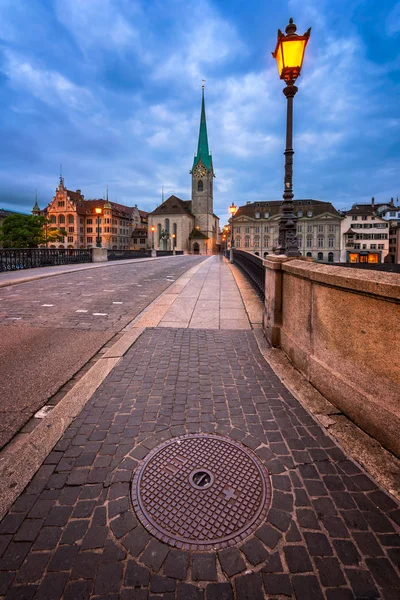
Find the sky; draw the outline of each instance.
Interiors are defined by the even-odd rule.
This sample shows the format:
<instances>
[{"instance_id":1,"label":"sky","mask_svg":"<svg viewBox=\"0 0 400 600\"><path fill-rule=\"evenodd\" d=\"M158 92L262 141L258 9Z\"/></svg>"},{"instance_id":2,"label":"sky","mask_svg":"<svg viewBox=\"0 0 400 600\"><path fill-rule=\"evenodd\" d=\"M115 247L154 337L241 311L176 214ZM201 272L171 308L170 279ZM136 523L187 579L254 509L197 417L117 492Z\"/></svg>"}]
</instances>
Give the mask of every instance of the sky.
<instances>
[{"instance_id":1,"label":"sky","mask_svg":"<svg viewBox=\"0 0 400 600\"><path fill-rule=\"evenodd\" d=\"M395 0L135 0L0 0L0 207L29 212L35 201L36 188L40 207L46 206L55 194L61 163L67 189L81 189L86 198L102 198L108 183L110 200L151 211L161 202L162 192L190 200L191 180L189 172L196 151L200 116L202 79L206 79L205 90L208 135L215 170L214 211L225 221L230 203L281 199L283 190L286 102L271 51L275 49L277 29L283 30L292 16L300 34L313 27L294 103L294 198L310 198L332 202L337 209L350 208L354 202L385 201L400 195L400 2Z\"/></svg>"}]
</instances>

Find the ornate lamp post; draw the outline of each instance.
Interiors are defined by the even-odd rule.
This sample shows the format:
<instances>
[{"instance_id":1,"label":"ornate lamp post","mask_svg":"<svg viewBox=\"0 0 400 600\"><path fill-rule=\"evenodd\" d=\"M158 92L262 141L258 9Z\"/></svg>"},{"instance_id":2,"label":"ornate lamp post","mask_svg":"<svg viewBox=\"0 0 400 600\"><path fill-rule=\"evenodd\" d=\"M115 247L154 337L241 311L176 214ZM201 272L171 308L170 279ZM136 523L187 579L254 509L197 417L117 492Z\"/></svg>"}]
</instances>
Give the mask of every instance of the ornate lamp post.
<instances>
[{"instance_id":1,"label":"ornate lamp post","mask_svg":"<svg viewBox=\"0 0 400 600\"><path fill-rule=\"evenodd\" d=\"M174 256L176 252L175 247L176 234L172 233L171 236L171 240L173 241L171 241L173 253Z\"/></svg>"},{"instance_id":2,"label":"ornate lamp post","mask_svg":"<svg viewBox=\"0 0 400 600\"><path fill-rule=\"evenodd\" d=\"M154 224L151 228L152 236L152 250L154 250L154 237L155 227Z\"/></svg>"},{"instance_id":3,"label":"ornate lamp post","mask_svg":"<svg viewBox=\"0 0 400 600\"><path fill-rule=\"evenodd\" d=\"M96 207L95 209L97 225L97 230L96 247L101 247L100 227L100 216L102 213L102 208L100 207Z\"/></svg>"},{"instance_id":4,"label":"ornate lamp post","mask_svg":"<svg viewBox=\"0 0 400 600\"><path fill-rule=\"evenodd\" d=\"M233 263L233 259L234 239L234 231L233 222L234 216L237 210L237 208L234 203L233 201L232 204L229 208L229 209L231 216L231 239L230 258L230 262Z\"/></svg>"},{"instance_id":5,"label":"ornate lamp post","mask_svg":"<svg viewBox=\"0 0 400 600\"><path fill-rule=\"evenodd\" d=\"M283 90L287 100L286 148L285 153L285 170L282 212L279 223L279 236L277 253L289 256L300 256L297 240L297 219L294 214L293 199L293 158L294 152L293 147L293 99L298 90L295 83L301 71L305 51L310 35L311 27L302 37L295 33L297 28L291 17L286 28L286 36L279 28L276 48L272 55L276 60L280 78L286 82L286 86Z\"/></svg>"}]
</instances>

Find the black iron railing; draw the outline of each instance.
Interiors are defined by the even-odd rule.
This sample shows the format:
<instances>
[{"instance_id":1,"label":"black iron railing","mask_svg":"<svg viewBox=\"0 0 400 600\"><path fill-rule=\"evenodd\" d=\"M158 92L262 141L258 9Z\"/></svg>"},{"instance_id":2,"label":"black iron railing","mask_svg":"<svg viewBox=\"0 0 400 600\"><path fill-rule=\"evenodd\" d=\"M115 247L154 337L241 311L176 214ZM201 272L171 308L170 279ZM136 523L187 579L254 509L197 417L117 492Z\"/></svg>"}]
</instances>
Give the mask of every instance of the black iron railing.
<instances>
[{"instance_id":1,"label":"black iron railing","mask_svg":"<svg viewBox=\"0 0 400 600\"><path fill-rule=\"evenodd\" d=\"M174 255L173 254L173 251L171 250L156 250L157 257L170 256ZM183 253L185 252L176 250L175 253L177 255L183 255Z\"/></svg>"},{"instance_id":2,"label":"black iron railing","mask_svg":"<svg viewBox=\"0 0 400 600\"><path fill-rule=\"evenodd\" d=\"M109 261L114 260L136 259L139 258L147 258L151 256L151 250L113 250L107 249L107 257Z\"/></svg>"},{"instance_id":3,"label":"black iron railing","mask_svg":"<svg viewBox=\"0 0 400 600\"><path fill-rule=\"evenodd\" d=\"M26 269L40 267L92 262L92 253L91 249L58 249L36 248L30 249L0 249L0 272Z\"/></svg>"},{"instance_id":4,"label":"black iron railing","mask_svg":"<svg viewBox=\"0 0 400 600\"><path fill-rule=\"evenodd\" d=\"M251 253L235 249L233 249L233 261L245 274L263 301L265 298L265 267L261 258Z\"/></svg>"}]
</instances>

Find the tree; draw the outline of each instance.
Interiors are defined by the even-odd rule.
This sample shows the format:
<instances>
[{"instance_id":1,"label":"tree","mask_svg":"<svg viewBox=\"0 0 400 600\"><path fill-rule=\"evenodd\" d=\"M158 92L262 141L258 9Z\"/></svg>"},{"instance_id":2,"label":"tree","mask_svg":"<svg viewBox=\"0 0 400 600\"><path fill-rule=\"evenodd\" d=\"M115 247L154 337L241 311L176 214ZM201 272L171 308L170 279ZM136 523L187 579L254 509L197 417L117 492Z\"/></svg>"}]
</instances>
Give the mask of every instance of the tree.
<instances>
[{"instance_id":1,"label":"tree","mask_svg":"<svg viewBox=\"0 0 400 600\"><path fill-rule=\"evenodd\" d=\"M63 241L67 231L49 228L49 222L44 216L28 215L13 214L6 217L0 230L0 242L4 248L35 248L50 241Z\"/></svg>"}]
</instances>

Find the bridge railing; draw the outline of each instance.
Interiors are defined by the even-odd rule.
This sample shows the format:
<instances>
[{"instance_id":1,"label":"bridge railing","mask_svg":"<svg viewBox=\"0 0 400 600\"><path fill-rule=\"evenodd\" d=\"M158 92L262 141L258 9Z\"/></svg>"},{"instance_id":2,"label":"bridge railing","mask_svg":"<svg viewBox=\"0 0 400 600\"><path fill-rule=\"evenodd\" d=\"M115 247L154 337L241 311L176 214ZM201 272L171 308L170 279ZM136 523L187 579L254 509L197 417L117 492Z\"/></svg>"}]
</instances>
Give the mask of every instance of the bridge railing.
<instances>
[{"instance_id":1,"label":"bridge railing","mask_svg":"<svg viewBox=\"0 0 400 600\"><path fill-rule=\"evenodd\" d=\"M115 250L107 249L107 258L109 261L114 260L135 259L140 258L146 258L151 257L151 250Z\"/></svg>"},{"instance_id":2,"label":"bridge railing","mask_svg":"<svg viewBox=\"0 0 400 600\"><path fill-rule=\"evenodd\" d=\"M235 249L233 249L233 263L237 265L244 273L252 284L262 300L265 300L265 268L263 259L255 255L248 252Z\"/></svg>"},{"instance_id":3,"label":"bridge railing","mask_svg":"<svg viewBox=\"0 0 400 600\"><path fill-rule=\"evenodd\" d=\"M38 248L23 248L21 249L0 249L0 272L48 266L55 266L68 264L92 262L92 249L60 249Z\"/></svg>"}]
</instances>

